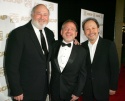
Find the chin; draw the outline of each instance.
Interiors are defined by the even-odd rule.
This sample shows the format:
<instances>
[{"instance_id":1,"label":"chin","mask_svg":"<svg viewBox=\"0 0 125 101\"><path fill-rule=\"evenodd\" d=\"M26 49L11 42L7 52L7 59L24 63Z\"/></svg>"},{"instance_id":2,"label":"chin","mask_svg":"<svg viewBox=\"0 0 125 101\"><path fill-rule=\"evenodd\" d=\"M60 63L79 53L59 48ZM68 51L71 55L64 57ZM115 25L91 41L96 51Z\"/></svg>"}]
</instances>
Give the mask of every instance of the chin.
<instances>
[{"instance_id":1,"label":"chin","mask_svg":"<svg viewBox=\"0 0 125 101\"><path fill-rule=\"evenodd\" d=\"M41 24L36 21L32 21L33 24L36 28L41 29L45 28L47 24L45 23L46 24Z\"/></svg>"}]
</instances>

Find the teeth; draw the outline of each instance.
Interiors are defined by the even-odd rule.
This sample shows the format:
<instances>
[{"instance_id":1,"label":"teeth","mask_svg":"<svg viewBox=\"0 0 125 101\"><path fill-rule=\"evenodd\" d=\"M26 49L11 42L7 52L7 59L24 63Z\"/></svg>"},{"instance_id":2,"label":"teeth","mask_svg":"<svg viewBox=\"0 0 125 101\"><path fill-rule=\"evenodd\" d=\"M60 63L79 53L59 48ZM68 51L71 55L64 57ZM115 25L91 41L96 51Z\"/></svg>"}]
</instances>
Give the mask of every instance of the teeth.
<instances>
[{"instance_id":1,"label":"teeth","mask_svg":"<svg viewBox=\"0 0 125 101\"><path fill-rule=\"evenodd\" d=\"M89 36L94 36L94 34L90 34Z\"/></svg>"},{"instance_id":2,"label":"teeth","mask_svg":"<svg viewBox=\"0 0 125 101\"><path fill-rule=\"evenodd\" d=\"M71 35L66 35L69 36Z\"/></svg>"}]
</instances>

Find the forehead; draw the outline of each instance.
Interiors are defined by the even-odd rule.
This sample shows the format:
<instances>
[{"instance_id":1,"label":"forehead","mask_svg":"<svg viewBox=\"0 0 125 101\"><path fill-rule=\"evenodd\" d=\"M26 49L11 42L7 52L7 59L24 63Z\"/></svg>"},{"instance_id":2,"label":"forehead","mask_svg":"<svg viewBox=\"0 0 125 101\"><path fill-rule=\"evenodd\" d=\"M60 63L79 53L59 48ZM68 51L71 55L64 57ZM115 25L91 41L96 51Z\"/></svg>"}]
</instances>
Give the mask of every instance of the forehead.
<instances>
[{"instance_id":1,"label":"forehead","mask_svg":"<svg viewBox=\"0 0 125 101\"><path fill-rule=\"evenodd\" d=\"M64 27L76 27L74 23L72 22L68 22L64 24Z\"/></svg>"},{"instance_id":2,"label":"forehead","mask_svg":"<svg viewBox=\"0 0 125 101\"><path fill-rule=\"evenodd\" d=\"M37 6L34 10L34 12L38 12L49 13L47 7L43 6L44 5L41 5Z\"/></svg>"},{"instance_id":3,"label":"forehead","mask_svg":"<svg viewBox=\"0 0 125 101\"><path fill-rule=\"evenodd\" d=\"M97 26L97 24L92 20L90 20L85 23L85 27L88 26Z\"/></svg>"}]
</instances>

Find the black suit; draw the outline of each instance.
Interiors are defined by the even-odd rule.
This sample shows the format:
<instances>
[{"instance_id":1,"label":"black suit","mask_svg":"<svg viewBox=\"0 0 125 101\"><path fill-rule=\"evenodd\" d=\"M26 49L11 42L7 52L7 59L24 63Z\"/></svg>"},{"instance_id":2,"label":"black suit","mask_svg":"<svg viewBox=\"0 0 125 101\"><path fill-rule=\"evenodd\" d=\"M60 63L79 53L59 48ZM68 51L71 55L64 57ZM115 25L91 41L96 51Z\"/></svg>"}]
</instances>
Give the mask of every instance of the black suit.
<instances>
[{"instance_id":1,"label":"black suit","mask_svg":"<svg viewBox=\"0 0 125 101\"><path fill-rule=\"evenodd\" d=\"M119 68L118 57L116 49L114 42L108 41L110 40L102 39L103 38L99 37L99 41L98 41L93 60L93 61L91 64L89 49L88 45L88 41L87 41L83 43L82 42L82 46L86 49L88 53L86 62L87 68L87 78L85 86L83 92L83 100L85 96L87 96L91 98L91 96L94 96L97 100L98 101L107 101L102 99L108 99L109 97L109 89L114 90L118 89L117 88L118 80ZM85 100L83 101L87 101L89 100Z\"/></svg>"},{"instance_id":2,"label":"black suit","mask_svg":"<svg viewBox=\"0 0 125 101\"><path fill-rule=\"evenodd\" d=\"M85 63L86 53L85 49L80 46L76 45L73 45L73 46L70 56L66 65L63 71L61 73L60 68L58 63L58 59L57 59L60 46L61 42L61 41L57 42L56 42L53 49L52 58L51 65L52 63L52 70L51 81L50 85L52 101L61 101L58 99L63 99L67 101L67 100L69 101L71 99L71 95L73 94L77 96L80 96L84 86L86 78L86 74Z\"/></svg>"},{"instance_id":3,"label":"black suit","mask_svg":"<svg viewBox=\"0 0 125 101\"><path fill-rule=\"evenodd\" d=\"M51 48L52 44L54 41L54 35L52 31L46 27L44 28L48 43L49 51L48 60L43 53L39 42L30 21L30 22L23 26L17 28L11 32L8 38L7 43L5 55L5 63L6 71L9 83L9 85L12 97L13 96L17 96L23 93L24 95L24 99L37 100L41 100L45 99L48 87L47 81L48 79L49 65L48 64L51 53Z\"/></svg>"}]
</instances>

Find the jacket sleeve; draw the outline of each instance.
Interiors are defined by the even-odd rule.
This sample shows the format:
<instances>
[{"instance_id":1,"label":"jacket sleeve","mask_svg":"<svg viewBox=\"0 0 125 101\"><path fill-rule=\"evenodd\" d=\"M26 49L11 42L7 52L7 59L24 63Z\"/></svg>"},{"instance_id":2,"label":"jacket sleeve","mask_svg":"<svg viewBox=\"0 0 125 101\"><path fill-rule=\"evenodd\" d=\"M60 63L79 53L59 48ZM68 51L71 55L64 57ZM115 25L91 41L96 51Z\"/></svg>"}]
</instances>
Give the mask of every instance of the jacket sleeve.
<instances>
[{"instance_id":1,"label":"jacket sleeve","mask_svg":"<svg viewBox=\"0 0 125 101\"><path fill-rule=\"evenodd\" d=\"M21 56L23 49L23 40L22 35L19 35L20 33L19 34L17 30L15 31L16 30L12 31L12 33L10 33L9 38L8 36L5 52L5 71L7 75L7 81L8 79L9 86L11 93L12 96L16 96L21 94L23 93L20 83L20 79L19 66L21 58Z\"/></svg>"},{"instance_id":2,"label":"jacket sleeve","mask_svg":"<svg viewBox=\"0 0 125 101\"><path fill-rule=\"evenodd\" d=\"M80 96L83 90L86 80L87 71L86 70L86 57L87 55L85 49L83 53L85 55L81 55L82 59L82 63L79 74L78 81L78 82L73 93L75 96ZM83 51L83 50L82 49L82 51Z\"/></svg>"},{"instance_id":3,"label":"jacket sleeve","mask_svg":"<svg viewBox=\"0 0 125 101\"><path fill-rule=\"evenodd\" d=\"M118 86L118 82L119 72L119 63L118 56L115 44L116 43L112 42L109 50L109 55L110 69L110 89L112 90L116 90Z\"/></svg>"}]
</instances>

